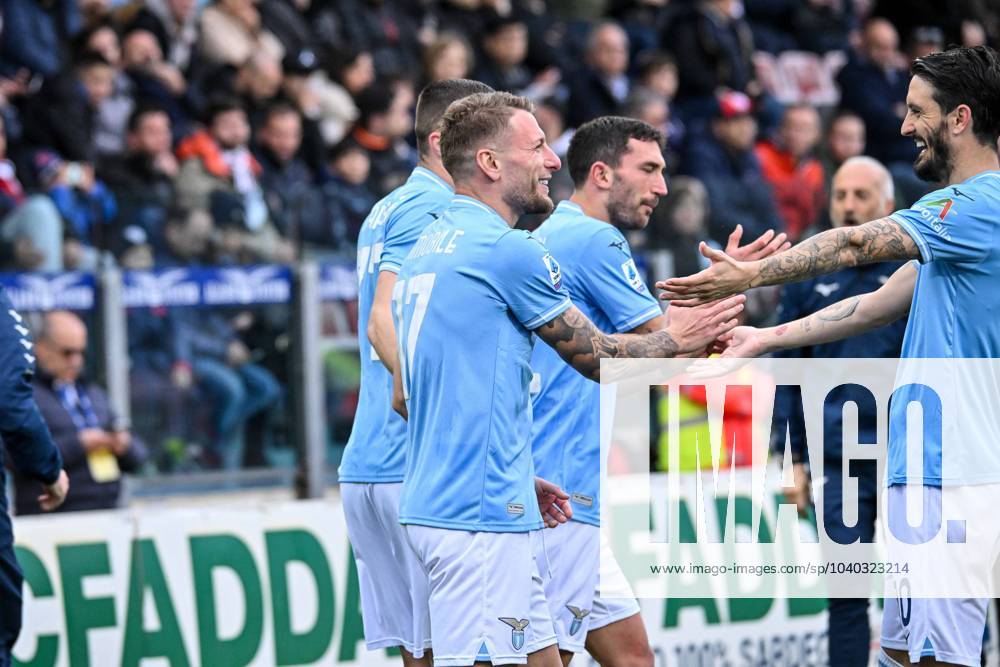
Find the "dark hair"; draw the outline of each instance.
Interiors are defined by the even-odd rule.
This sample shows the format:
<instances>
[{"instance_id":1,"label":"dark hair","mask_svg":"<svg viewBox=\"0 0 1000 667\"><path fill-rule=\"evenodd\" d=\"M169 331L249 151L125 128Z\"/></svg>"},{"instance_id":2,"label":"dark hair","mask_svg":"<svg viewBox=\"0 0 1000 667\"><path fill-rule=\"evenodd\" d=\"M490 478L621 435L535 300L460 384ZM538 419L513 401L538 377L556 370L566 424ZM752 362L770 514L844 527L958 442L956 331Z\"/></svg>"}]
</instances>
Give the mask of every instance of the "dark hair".
<instances>
[{"instance_id":1,"label":"dark hair","mask_svg":"<svg viewBox=\"0 0 1000 667\"><path fill-rule=\"evenodd\" d=\"M567 159L570 174L575 186L580 187L586 182L592 165L596 162L603 162L614 168L618 166L622 157L628 150L628 143L630 139L655 142L662 147L664 140L662 132L645 122L635 119L616 116L604 116L592 120L580 126L574 135L568 148Z\"/></svg>"},{"instance_id":2,"label":"dark hair","mask_svg":"<svg viewBox=\"0 0 1000 667\"><path fill-rule=\"evenodd\" d=\"M153 114L167 114L166 110L160 107L152 105L139 105L131 113L128 119L127 126L127 131L130 133L137 130L142 121L143 117Z\"/></svg>"},{"instance_id":3,"label":"dark hair","mask_svg":"<svg viewBox=\"0 0 1000 667\"><path fill-rule=\"evenodd\" d=\"M971 109L974 135L981 144L995 146L1000 132L1000 53L987 46L972 47L959 47L917 58L911 65L911 74L921 78L933 88L933 100L940 106L943 113L949 113L962 103Z\"/></svg>"},{"instance_id":4,"label":"dark hair","mask_svg":"<svg viewBox=\"0 0 1000 667\"><path fill-rule=\"evenodd\" d=\"M418 150L421 157L426 156L428 148L427 142L429 135L440 127L442 117L449 106L455 101L476 93L489 93L494 91L491 87L480 82L466 79L448 79L430 83L421 91L416 105L415 124L416 141Z\"/></svg>"},{"instance_id":5,"label":"dark hair","mask_svg":"<svg viewBox=\"0 0 1000 667\"><path fill-rule=\"evenodd\" d=\"M237 110L245 112L244 106L239 99L229 96L222 96L213 98L209 101L204 120L206 125L212 125L217 117L221 114Z\"/></svg>"},{"instance_id":6,"label":"dark hair","mask_svg":"<svg viewBox=\"0 0 1000 667\"><path fill-rule=\"evenodd\" d=\"M73 65L78 72L95 66L114 67L101 53L93 51L86 51L75 58Z\"/></svg>"},{"instance_id":7,"label":"dark hair","mask_svg":"<svg viewBox=\"0 0 1000 667\"><path fill-rule=\"evenodd\" d=\"M656 49L648 49L641 52L636 56L635 63L635 68L638 74L639 79L641 80L662 68L671 68L677 71L677 62L672 54Z\"/></svg>"},{"instance_id":8,"label":"dark hair","mask_svg":"<svg viewBox=\"0 0 1000 667\"><path fill-rule=\"evenodd\" d=\"M273 117L291 114L301 118L301 114L297 108L291 104L285 101L276 101L267 106L264 117L264 125L268 124Z\"/></svg>"},{"instance_id":9,"label":"dark hair","mask_svg":"<svg viewBox=\"0 0 1000 667\"><path fill-rule=\"evenodd\" d=\"M508 130L511 117L515 110L535 111L533 103L526 98L503 92L475 93L450 104L441 121L441 151L443 164L456 182L468 177L473 171L476 151L487 143L498 141Z\"/></svg>"},{"instance_id":10,"label":"dark hair","mask_svg":"<svg viewBox=\"0 0 1000 667\"><path fill-rule=\"evenodd\" d=\"M394 87L381 83L375 83L362 90L357 96L356 102L359 112L357 123L364 128L373 116L386 113L389 109L396 94Z\"/></svg>"},{"instance_id":11,"label":"dark hair","mask_svg":"<svg viewBox=\"0 0 1000 667\"><path fill-rule=\"evenodd\" d=\"M121 40L121 36L112 22L108 19L101 19L99 22L81 31L72 39L71 48L74 63L83 55L96 52L87 44L93 36L102 30L109 29L119 37L119 43Z\"/></svg>"},{"instance_id":12,"label":"dark hair","mask_svg":"<svg viewBox=\"0 0 1000 667\"><path fill-rule=\"evenodd\" d=\"M339 142L329 147L326 152L326 159L327 163L332 163L348 153L354 151L363 153L367 155L368 151L349 135Z\"/></svg>"}]
</instances>

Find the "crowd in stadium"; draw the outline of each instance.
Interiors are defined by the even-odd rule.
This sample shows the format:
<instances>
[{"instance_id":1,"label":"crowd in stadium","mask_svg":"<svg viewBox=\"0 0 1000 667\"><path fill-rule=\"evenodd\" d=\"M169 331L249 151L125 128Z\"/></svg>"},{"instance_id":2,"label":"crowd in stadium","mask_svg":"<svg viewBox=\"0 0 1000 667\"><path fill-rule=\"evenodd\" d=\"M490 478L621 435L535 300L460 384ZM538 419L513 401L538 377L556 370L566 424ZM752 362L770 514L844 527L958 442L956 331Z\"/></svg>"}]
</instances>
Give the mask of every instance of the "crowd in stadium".
<instances>
[{"instance_id":1,"label":"crowd in stadium","mask_svg":"<svg viewBox=\"0 0 1000 667\"><path fill-rule=\"evenodd\" d=\"M676 250L678 268L691 272L695 238L722 239L740 222L749 235L771 228L787 231L793 240L826 220L823 211L831 171L849 156L865 152L889 165L910 200L922 192L908 172L915 152L911 141L898 136L910 58L955 43L974 45L1000 39L1000 18L987 2L874 3L837 0L562 2L484 0L400 1L219 0L201 5L193 0L13 0L5 6L0 44L0 87L4 135L0 234L3 262L10 270L92 269L102 248L110 251L127 267L208 263L289 262L304 254L350 250L362 220L375 201L401 183L415 163L411 116L416 93L427 81L466 76L532 98L550 142L563 152L573 127L609 112L638 117L666 130L669 175L682 176L651 227L649 244ZM847 62L835 77L841 103L832 109L779 102L761 65L764 52L844 52ZM180 250L170 241L172 224L193 247Z\"/></svg>"},{"instance_id":2,"label":"crowd in stadium","mask_svg":"<svg viewBox=\"0 0 1000 667\"><path fill-rule=\"evenodd\" d=\"M12 0L4 6L0 46L0 266L9 271L93 270L106 252L129 269L290 262L305 257L353 260L358 228L376 201L403 182L417 162L412 114L417 92L430 81L466 76L534 100L540 125L562 159L575 127L599 115L620 114L643 120L664 131L669 194L656 209L649 227L628 236L636 251L667 250L674 275L691 274L706 266L697 244L704 239L722 245L733 228L741 224L748 240L772 228L795 241L830 224L827 208L832 174L847 158L864 153L879 159L894 175L897 206L909 205L928 188L913 176L914 142L899 135L911 58L954 44L973 45L1000 41L1000 13L986 1L900 3L847 0L652 0L573 2L566 0L335 0L133 0ZM129 312L129 342L135 400L154 400L155 430L187 441L185 415L193 389L212 398L210 454L199 465L232 469L262 461L260 444L243 445L243 428L248 419L270 421L283 392L285 357L254 353L250 316L176 310ZM555 202L569 197L572 186L565 165L551 182ZM774 294L748 309L752 321L774 312ZM532 229L541 219L527 215L519 224ZM806 67L789 67L790 52Z\"/></svg>"}]
</instances>

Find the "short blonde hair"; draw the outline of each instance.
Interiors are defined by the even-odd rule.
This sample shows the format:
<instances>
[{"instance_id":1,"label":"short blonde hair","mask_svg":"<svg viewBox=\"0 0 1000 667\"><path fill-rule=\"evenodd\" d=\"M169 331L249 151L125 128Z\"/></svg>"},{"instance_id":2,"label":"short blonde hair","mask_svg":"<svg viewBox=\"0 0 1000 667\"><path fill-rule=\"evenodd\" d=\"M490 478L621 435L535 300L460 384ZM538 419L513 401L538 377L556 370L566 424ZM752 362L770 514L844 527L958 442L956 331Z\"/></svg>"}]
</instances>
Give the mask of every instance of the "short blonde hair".
<instances>
[{"instance_id":1,"label":"short blonde hair","mask_svg":"<svg viewBox=\"0 0 1000 667\"><path fill-rule=\"evenodd\" d=\"M474 94L456 101L449 106L442 119L440 147L444 166L456 182L469 178L474 172L475 156L480 148L497 144L509 130L510 119L515 110L534 111L534 105L529 99L504 92Z\"/></svg>"}]
</instances>

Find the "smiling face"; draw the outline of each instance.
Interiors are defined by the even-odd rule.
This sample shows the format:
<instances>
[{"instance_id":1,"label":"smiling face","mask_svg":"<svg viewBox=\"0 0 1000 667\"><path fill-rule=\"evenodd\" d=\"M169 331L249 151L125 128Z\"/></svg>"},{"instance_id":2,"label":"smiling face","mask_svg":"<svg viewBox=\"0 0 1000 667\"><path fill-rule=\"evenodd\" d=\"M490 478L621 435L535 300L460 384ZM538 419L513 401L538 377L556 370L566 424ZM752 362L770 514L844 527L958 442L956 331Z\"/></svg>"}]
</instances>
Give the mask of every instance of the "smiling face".
<instances>
[{"instance_id":1,"label":"smiling face","mask_svg":"<svg viewBox=\"0 0 1000 667\"><path fill-rule=\"evenodd\" d=\"M933 98L933 87L917 75L911 78L906 101L907 111L901 129L901 135L913 138L920 152L914 163L914 170L917 176L926 181L933 182L943 182L949 179L954 163L946 121L947 116Z\"/></svg>"},{"instance_id":2,"label":"smiling face","mask_svg":"<svg viewBox=\"0 0 1000 667\"><path fill-rule=\"evenodd\" d=\"M547 143L544 133L531 113L518 109L511 116L506 137L502 139L503 148L495 150L499 157L500 179L503 186L502 197L504 202L519 214L548 213L555 207L549 195L549 179L561 166L560 161Z\"/></svg>"},{"instance_id":3,"label":"smiling face","mask_svg":"<svg viewBox=\"0 0 1000 667\"><path fill-rule=\"evenodd\" d=\"M663 174L665 163L660 149L655 141L640 141L633 138L628 140L628 146L617 167L612 170L613 180L608 199L607 207L611 224L621 229L641 229L646 227L653 211L659 202L659 198L668 194Z\"/></svg>"}]
</instances>

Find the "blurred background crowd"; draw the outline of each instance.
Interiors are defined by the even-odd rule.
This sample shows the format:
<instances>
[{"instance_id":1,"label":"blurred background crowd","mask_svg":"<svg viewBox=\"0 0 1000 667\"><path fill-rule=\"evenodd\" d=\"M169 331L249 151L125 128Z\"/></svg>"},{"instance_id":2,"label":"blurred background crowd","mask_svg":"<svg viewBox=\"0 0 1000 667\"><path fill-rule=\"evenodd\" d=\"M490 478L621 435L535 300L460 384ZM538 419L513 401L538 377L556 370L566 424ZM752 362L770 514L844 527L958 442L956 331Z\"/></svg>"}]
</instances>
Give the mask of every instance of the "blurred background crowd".
<instances>
[{"instance_id":1,"label":"blurred background crowd","mask_svg":"<svg viewBox=\"0 0 1000 667\"><path fill-rule=\"evenodd\" d=\"M416 163L411 121L416 95L428 81L465 76L532 98L549 141L563 158L574 128L597 115L618 114L639 118L665 130L669 193L646 229L629 237L639 255L669 258L659 269L681 276L701 269L698 241L723 242L738 223L748 240L769 229L786 232L793 241L829 226L827 207L831 175L848 157L867 154L887 165L896 183L896 207L907 206L929 188L911 175L915 143L899 134L912 58L951 45L1000 44L1000 9L991 0L311 0L4 0L0 39L0 269L14 272L93 270L109 257L126 269L292 263L303 258L354 260L354 240L371 204L403 182ZM146 401L152 460L162 470L186 460L196 467L232 469L265 463L274 422L284 421L287 375L281 344L287 314L150 308L129 312L129 337L134 401ZM193 456L186 448L201 396L214 408L203 416L210 442ZM572 185L564 169L553 181L554 200L569 197ZM352 404L340 394L331 415L350 424ZM333 375L353 372L346 357L329 361ZM754 317L774 311L765 296ZM530 229L541 221L529 218L520 223Z\"/></svg>"}]
</instances>

